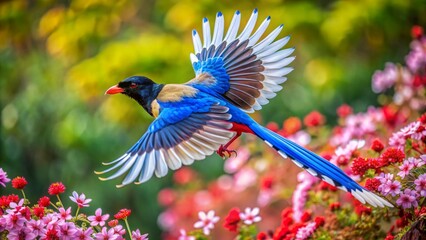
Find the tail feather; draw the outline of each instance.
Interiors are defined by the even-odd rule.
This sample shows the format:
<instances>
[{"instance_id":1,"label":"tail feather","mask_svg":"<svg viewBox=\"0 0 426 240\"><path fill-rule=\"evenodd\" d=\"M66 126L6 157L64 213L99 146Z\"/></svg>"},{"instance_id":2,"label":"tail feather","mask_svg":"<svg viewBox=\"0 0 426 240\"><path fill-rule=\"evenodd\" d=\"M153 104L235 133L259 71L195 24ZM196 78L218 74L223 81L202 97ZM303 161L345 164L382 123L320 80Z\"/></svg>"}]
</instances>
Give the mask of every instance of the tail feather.
<instances>
[{"instance_id":1,"label":"tail feather","mask_svg":"<svg viewBox=\"0 0 426 240\"><path fill-rule=\"evenodd\" d=\"M367 190L353 180L339 168L333 164L316 154L281 136L263 127L256 123L253 123L250 127L256 135L265 141L265 143L277 150L280 155L291 158L296 165L304 169L314 176L318 177L328 183L352 194L357 199L364 204L366 202L375 207L385 207L383 206L393 207L393 205L386 200Z\"/></svg>"}]
</instances>

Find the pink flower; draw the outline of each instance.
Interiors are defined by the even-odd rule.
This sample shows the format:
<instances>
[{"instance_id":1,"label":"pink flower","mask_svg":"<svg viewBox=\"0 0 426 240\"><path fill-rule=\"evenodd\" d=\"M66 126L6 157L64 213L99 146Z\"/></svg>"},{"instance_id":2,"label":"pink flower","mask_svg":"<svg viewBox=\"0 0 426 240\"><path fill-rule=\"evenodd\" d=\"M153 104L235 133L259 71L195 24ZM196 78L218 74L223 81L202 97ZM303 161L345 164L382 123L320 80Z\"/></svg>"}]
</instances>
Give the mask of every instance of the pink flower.
<instances>
[{"instance_id":1,"label":"pink flower","mask_svg":"<svg viewBox=\"0 0 426 240\"><path fill-rule=\"evenodd\" d=\"M305 131L301 130L289 136L288 139L302 146L304 146L308 145L311 141L311 136Z\"/></svg>"},{"instance_id":2,"label":"pink flower","mask_svg":"<svg viewBox=\"0 0 426 240\"><path fill-rule=\"evenodd\" d=\"M100 240L115 240L120 237L119 235L114 233L114 229L109 229L109 230L105 227L103 227L101 231L102 232L97 233L94 235L95 239Z\"/></svg>"},{"instance_id":3,"label":"pink flower","mask_svg":"<svg viewBox=\"0 0 426 240\"><path fill-rule=\"evenodd\" d=\"M79 208L88 207L90 202L93 200L91 199L86 199L86 197L84 193L83 192L80 196L76 191L73 191L72 196L70 196L70 198L73 202L77 203L77 204Z\"/></svg>"},{"instance_id":4,"label":"pink flower","mask_svg":"<svg viewBox=\"0 0 426 240\"><path fill-rule=\"evenodd\" d=\"M134 240L148 240L148 234L143 234L142 236L139 229L135 230L137 231L132 231L132 234L131 239Z\"/></svg>"},{"instance_id":5,"label":"pink flower","mask_svg":"<svg viewBox=\"0 0 426 240\"><path fill-rule=\"evenodd\" d=\"M406 139L402 132L397 132L392 134L391 138L389 138L389 145L395 147L399 149L403 149L405 145L406 141Z\"/></svg>"},{"instance_id":6,"label":"pink flower","mask_svg":"<svg viewBox=\"0 0 426 240\"><path fill-rule=\"evenodd\" d=\"M244 147L241 147L237 149L237 155L229 158L229 159L225 161L224 168L224 170L228 173L234 173L238 171L248 160L250 157L250 152L248 148Z\"/></svg>"},{"instance_id":7,"label":"pink flower","mask_svg":"<svg viewBox=\"0 0 426 240\"><path fill-rule=\"evenodd\" d=\"M91 226L95 226L100 225L98 226L103 226L105 225L105 221L108 220L109 216L109 214L102 215L102 210L103 209L99 208L95 211L95 215L94 216L90 216L89 215L88 220L91 221Z\"/></svg>"},{"instance_id":8,"label":"pink flower","mask_svg":"<svg viewBox=\"0 0 426 240\"><path fill-rule=\"evenodd\" d=\"M77 233L77 229L74 223L72 222L64 222L64 223L60 225L60 229L61 239L75 239Z\"/></svg>"},{"instance_id":9,"label":"pink flower","mask_svg":"<svg viewBox=\"0 0 426 240\"><path fill-rule=\"evenodd\" d=\"M417 207L418 205L418 203L416 199L418 195L416 191L414 190L409 189L405 189L403 193L401 194L399 199L396 202L396 204L403 207L404 209L412 207Z\"/></svg>"},{"instance_id":10,"label":"pink flower","mask_svg":"<svg viewBox=\"0 0 426 240\"><path fill-rule=\"evenodd\" d=\"M426 164L425 163L422 159L418 158L410 157L407 160L408 162L412 164L415 168L420 167Z\"/></svg>"},{"instance_id":11,"label":"pink flower","mask_svg":"<svg viewBox=\"0 0 426 240\"><path fill-rule=\"evenodd\" d=\"M85 230L78 228L77 227L77 231L75 235L76 238L82 240L90 240L94 238L91 237L93 232L93 228L90 227Z\"/></svg>"},{"instance_id":12,"label":"pink flower","mask_svg":"<svg viewBox=\"0 0 426 240\"><path fill-rule=\"evenodd\" d=\"M394 176L394 175L389 173L385 174L386 173L382 173L377 177L375 178L379 179L382 184L387 182L388 181L392 181Z\"/></svg>"},{"instance_id":13,"label":"pink flower","mask_svg":"<svg viewBox=\"0 0 426 240\"><path fill-rule=\"evenodd\" d=\"M184 229L180 229L180 235L178 239L179 240L195 240L197 239L193 236L188 236L185 230Z\"/></svg>"},{"instance_id":14,"label":"pink flower","mask_svg":"<svg viewBox=\"0 0 426 240\"><path fill-rule=\"evenodd\" d=\"M257 207L252 209L248 208L245 209L245 212L241 212L240 215L241 220L247 225L250 225L256 222L260 222L262 217L258 216L259 212L259 208L257 208Z\"/></svg>"},{"instance_id":15,"label":"pink flower","mask_svg":"<svg viewBox=\"0 0 426 240\"><path fill-rule=\"evenodd\" d=\"M205 212L201 211L198 213L200 220L201 221L196 222L194 225L195 228L202 228L205 235L209 235L211 230L214 228L214 224L218 222L219 221L219 217L217 216L215 216L215 212L212 210L211 210L206 214Z\"/></svg>"},{"instance_id":16,"label":"pink flower","mask_svg":"<svg viewBox=\"0 0 426 240\"><path fill-rule=\"evenodd\" d=\"M43 229L43 232L41 236L41 239L59 239L59 233L54 226L47 226L46 229Z\"/></svg>"},{"instance_id":17,"label":"pink flower","mask_svg":"<svg viewBox=\"0 0 426 240\"><path fill-rule=\"evenodd\" d=\"M65 209L61 207L60 209L59 207L59 214L58 217L59 215L60 219L67 221L65 220L69 220L72 219L71 212L71 207L69 207L66 211Z\"/></svg>"},{"instance_id":18,"label":"pink flower","mask_svg":"<svg viewBox=\"0 0 426 240\"><path fill-rule=\"evenodd\" d=\"M7 239L12 240L19 240L23 239L28 240L36 239L37 235L34 233L28 228L24 228L26 227L19 229L15 230L11 230L7 236Z\"/></svg>"},{"instance_id":19,"label":"pink flower","mask_svg":"<svg viewBox=\"0 0 426 240\"><path fill-rule=\"evenodd\" d=\"M296 221L300 221L300 219L303 213L305 205L308 199L308 192L319 179L313 176L304 170L303 172L300 172L297 176L299 183L296 188L296 189L293 193L292 199L293 205L293 219Z\"/></svg>"},{"instance_id":20,"label":"pink flower","mask_svg":"<svg viewBox=\"0 0 426 240\"><path fill-rule=\"evenodd\" d=\"M373 74L372 81L372 88L375 93L379 93L393 86L398 78L398 70L396 66L392 63L386 63L385 69L382 71L378 70Z\"/></svg>"},{"instance_id":21,"label":"pink flower","mask_svg":"<svg viewBox=\"0 0 426 240\"><path fill-rule=\"evenodd\" d=\"M426 173L421 175L414 181L414 183L416 186L416 188L415 188L418 193L420 193L420 196L426 197Z\"/></svg>"},{"instance_id":22,"label":"pink flower","mask_svg":"<svg viewBox=\"0 0 426 240\"><path fill-rule=\"evenodd\" d=\"M409 67L411 71L416 72L420 69L425 66L426 62L426 51L424 50L426 47L426 41L424 40L414 40L411 44L412 49L406 57L406 63L408 67Z\"/></svg>"},{"instance_id":23,"label":"pink flower","mask_svg":"<svg viewBox=\"0 0 426 240\"><path fill-rule=\"evenodd\" d=\"M339 164L340 160L338 159L344 159L347 161L350 159L355 151L361 148L365 145L365 141L363 140L352 140L344 146L345 147L339 146L335 151L335 153L330 161L331 162L336 165L341 165Z\"/></svg>"},{"instance_id":24,"label":"pink flower","mask_svg":"<svg viewBox=\"0 0 426 240\"><path fill-rule=\"evenodd\" d=\"M304 240L309 238L313 233L316 229L317 227L315 222L312 222L303 227L299 228L296 235L296 239L299 240Z\"/></svg>"},{"instance_id":25,"label":"pink flower","mask_svg":"<svg viewBox=\"0 0 426 240\"><path fill-rule=\"evenodd\" d=\"M381 184L378 188L379 191L385 196L389 194L393 196L395 196L401 193L401 183L398 181L397 180L393 181L389 180Z\"/></svg>"},{"instance_id":26,"label":"pink flower","mask_svg":"<svg viewBox=\"0 0 426 240\"><path fill-rule=\"evenodd\" d=\"M255 184L258 174L250 167L242 167L234 176L234 189L239 192L245 190L246 188L251 186Z\"/></svg>"},{"instance_id":27,"label":"pink flower","mask_svg":"<svg viewBox=\"0 0 426 240\"><path fill-rule=\"evenodd\" d=\"M113 227L114 231L114 233L119 234L117 235L123 236L126 232L126 231L123 227L122 225L117 225Z\"/></svg>"},{"instance_id":28,"label":"pink flower","mask_svg":"<svg viewBox=\"0 0 426 240\"><path fill-rule=\"evenodd\" d=\"M414 165L411 161L405 160L401 166L399 166L400 171L401 170L397 175L401 177L401 178L405 178L405 176L407 176L412 168L414 167Z\"/></svg>"},{"instance_id":29,"label":"pink flower","mask_svg":"<svg viewBox=\"0 0 426 240\"><path fill-rule=\"evenodd\" d=\"M10 182L10 180L11 179L7 178L7 173L5 171L4 172L2 168L0 168L0 185L3 185L1 186L6 187L5 183L6 184L8 182Z\"/></svg>"},{"instance_id":30,"label":"pink flower","mask_svg":"<svg viewBox=\"0 0 426 240\"><path fill-rule=\"evenodd\" d=\"M42 231L42 230L45 226L45 225L41 220L37 220L31 219L26 225L29 230L37 236L41 235Z\"/></svg>"}]
</instances>

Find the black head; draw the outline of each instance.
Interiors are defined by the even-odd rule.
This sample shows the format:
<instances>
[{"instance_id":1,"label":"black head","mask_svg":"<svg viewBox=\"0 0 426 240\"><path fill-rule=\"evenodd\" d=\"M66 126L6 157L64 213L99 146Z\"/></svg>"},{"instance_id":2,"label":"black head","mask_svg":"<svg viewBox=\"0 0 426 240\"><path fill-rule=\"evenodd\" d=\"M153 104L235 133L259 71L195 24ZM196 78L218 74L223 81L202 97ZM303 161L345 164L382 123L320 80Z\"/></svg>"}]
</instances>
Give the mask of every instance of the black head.
<instances>
[{"instance_id":1,"label":"black head","mask_svg":"<svg viewBox=\"0 0 426 240\"><path fill-rule=\"evenodd\" d=\"M152 115L151 107L151 103L154 101L164 85L155 83L150 79L146 77L142 76L132 76L118 83L117 85L113 86L106 91L105 94L114 94L121 93L126 95L137 101L148 113Z\"/></svg>"},{"instance_id":2,"label":"black head","mask_svg":"<svg viewBox=\"0 0 426 240\"><path fill-rule=\"evenodd\" d=\"M155 83L150 79L146 77L142 76L132 76L118 83L117 85L113 86L107 90L105 94L113 94L122 93L129 96L133 96L135 94L140 94L141 91L145 89L151 89L152 87Z\"/></svg>"}]
</instances>

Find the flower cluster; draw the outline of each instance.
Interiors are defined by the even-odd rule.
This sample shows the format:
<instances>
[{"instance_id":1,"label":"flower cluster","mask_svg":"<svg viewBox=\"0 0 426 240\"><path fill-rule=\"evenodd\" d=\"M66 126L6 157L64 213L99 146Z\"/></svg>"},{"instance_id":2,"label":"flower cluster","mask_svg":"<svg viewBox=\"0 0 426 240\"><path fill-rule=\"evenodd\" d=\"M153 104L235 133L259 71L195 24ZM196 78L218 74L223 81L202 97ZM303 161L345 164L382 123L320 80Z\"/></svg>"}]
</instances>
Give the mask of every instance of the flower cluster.
<instances>
[{"instance_id":1,"label":"flower cluster","mask_svg":"<svg viewBox=\"0 0 426 240\"><path fill-rule=\"evenodd\" d=\"M1 239L23 239L27 240L38 239L105 239L114 240L125 239L127 234L129 239L140 240L148 240L148 234L141 234L139 228L132 232L126 219L131 210L123 209L114 215L115 219L111 219L109 214L102 214L102 209L98 208L93 215L86 216L86 214L80 213L80 209L88 207L92 200L86 197L85 194L78 194L75 190L69 198L76 205L76 209L73 213L73 207L67 207L62 203L61 195L65 193L66 188L64 184L60 182L56 182L51 184L48 189L49 196L42 196L35 204L31 204L30 200L25 197L24 189L28 183L24 177L19 176L11 180L12 187L21 191L23 197L13 194L0 196L0 235ZM0 185L5 187L10 180L2 168L0 168ZM126 226L125 229L119 222L122 218ZM55 197L57 201L50 199Z\"/></svg>"},{"instance_id":2,"label":"flower cluster","mask_svg":"<svg viewBox=\"0 0 426 240\"><path fill-rule=\"evenodd\" d=\"M425 88L426 82L426 39L422 34L421 28L416 27L412 49L406 59L406 66L390 63L386 64L385 70L376 72L373 77L372 89L381 95L382 106L369 107L365 112L356 112L347 104L340 105L336 112L338 124L331 128L326 125L327 119L317 111L307 114L304 118L290 117L281 124L273 122L267 124L267 128L312 150L344 170L348 175L367 189L384 198L393 204L395 208L375 208L362 204L351 195L299 169L274 151L261 144L249 136L234 144L238 155L227 159L224 165L225 175L207 182L195 170L185 167L177 171L173 176L175 187L161 190L158 199L164 210L157 220L164 231L164 239L194 240L199 239L247 239L270 240L295 239L383 239L390 240L404 236L408 239L416 234L417 227L426 216L426 120L426 114L422 114L426 106ZM394 91L386 90L394 87ZM244 141L238 148L239 142Z\"/></svg>"}]
</instances>

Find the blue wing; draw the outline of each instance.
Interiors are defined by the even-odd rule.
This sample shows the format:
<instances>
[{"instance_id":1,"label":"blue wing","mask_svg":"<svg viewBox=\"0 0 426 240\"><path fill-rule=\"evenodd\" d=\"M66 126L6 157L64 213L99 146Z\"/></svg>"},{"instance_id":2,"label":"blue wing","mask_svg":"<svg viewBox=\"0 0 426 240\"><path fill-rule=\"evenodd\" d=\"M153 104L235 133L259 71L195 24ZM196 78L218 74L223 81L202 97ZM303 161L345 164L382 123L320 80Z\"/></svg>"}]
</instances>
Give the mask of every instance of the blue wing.
<instances>
[{"instance_id":1,"label":"blue wing","mask_svg":"<svg viewBox=\"0 0 426 240\"><path fill-rule=\"evenodd\" d=\"M243 31L238 35L241 15L239 11L235 13L229 28L224 37L224 18L221 12L217 14L212 38L211 39L210 25L207 18L203 18L203 44L196 30L193 30L193 38L195 53L190 55L196 77L187 83L199 89L206 89L223 96L234 105L247 112L251 112L261 109L261 106L267 104L282 88L279 84L283 83L286 79L285 75L292 71L292 67L285 67L295 59L291 55L295 48L284 49L280 50L289 40L288 36L275 41L284 26L280 25L267 36L263 40L259 41L268 26L270 21L270 17L264 20L256 31L252 34L257 18L259 12L255 9Z\"/></svg>"},{"instance_id":2,"label":"blue wing","mask_svg":"<svg viewBox=\"0 0 426 240\"><path fill-rule=\"evenodd\" d=\"M104 165L112 165L111 167L96 174L104 174L115 170L115 173L108 177L99 179L104 180L113 179L123 175L126 175L119 187L133 182L138 183L142 183L150 179L154 173L159 177L165 176L168 171L168 167L174 170L180 168L182 164L187 165L192 164L194 160L201 160L210 155L222 145L227 143L234 133L228 130L233 126L228 121L231 117L227 107L222 106L217 105L211 105L207 111L197 112L193 112L187 108L171 108L162 110L159 116L150 126L147 131L135 145L126 152L122 157Z\"/></svg>"}]
</instances>

